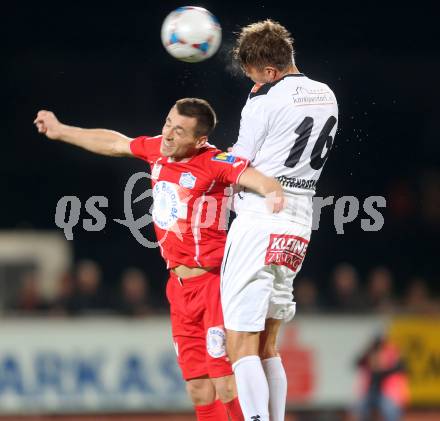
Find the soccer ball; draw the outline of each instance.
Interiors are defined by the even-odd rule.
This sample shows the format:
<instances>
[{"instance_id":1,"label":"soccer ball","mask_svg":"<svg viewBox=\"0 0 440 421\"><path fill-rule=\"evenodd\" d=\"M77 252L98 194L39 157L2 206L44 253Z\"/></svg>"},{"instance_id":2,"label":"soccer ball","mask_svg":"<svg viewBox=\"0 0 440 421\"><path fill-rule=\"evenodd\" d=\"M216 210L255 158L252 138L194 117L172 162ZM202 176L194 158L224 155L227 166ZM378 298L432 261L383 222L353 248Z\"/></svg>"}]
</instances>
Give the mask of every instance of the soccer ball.
<instances>
[{"instance_id":1,"label":"soccer ball","mask_svg":"<svg viewBox=\"0 0 440 421\"><path fill-rule=\"evenodd\" d=\"M192 63L203 61L214 55L221 43L221 27L216 17L207 10L200 7L187 6L176 9L167 16L162 25L161 33L162 43L169 54L179 60Z\"/></svg>"}]
</instances>

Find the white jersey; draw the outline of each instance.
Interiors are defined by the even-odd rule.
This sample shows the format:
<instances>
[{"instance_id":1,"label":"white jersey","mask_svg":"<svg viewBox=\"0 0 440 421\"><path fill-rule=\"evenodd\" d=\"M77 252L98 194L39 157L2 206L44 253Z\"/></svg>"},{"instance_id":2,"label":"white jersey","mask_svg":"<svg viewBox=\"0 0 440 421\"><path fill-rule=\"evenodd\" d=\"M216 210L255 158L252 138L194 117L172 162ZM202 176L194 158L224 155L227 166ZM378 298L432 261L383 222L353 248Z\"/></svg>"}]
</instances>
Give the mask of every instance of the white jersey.
<instances>
[{"instance_id":1,"label":"white jersey","mask_svg":"<svg viewBox=\"0 0 440 421\"><path fill-rule=\"evenodd\" d=\"M233 154L250 160L252 166L266 175L275 177L282 185L288 199L288 206L283 212L271 216L278 218L286 218L311 226L312 216L312 198L315 193L316 184L332 146L337 127L338 109L335 95L327 85L310 79L302 74L290 74L275 82L254 86L243 109L238 140L233 147ZM252 192L244 191L235 196L234 205L236 212L256 212L269 215L264 198Z\"/></svg>"}]
</instances>

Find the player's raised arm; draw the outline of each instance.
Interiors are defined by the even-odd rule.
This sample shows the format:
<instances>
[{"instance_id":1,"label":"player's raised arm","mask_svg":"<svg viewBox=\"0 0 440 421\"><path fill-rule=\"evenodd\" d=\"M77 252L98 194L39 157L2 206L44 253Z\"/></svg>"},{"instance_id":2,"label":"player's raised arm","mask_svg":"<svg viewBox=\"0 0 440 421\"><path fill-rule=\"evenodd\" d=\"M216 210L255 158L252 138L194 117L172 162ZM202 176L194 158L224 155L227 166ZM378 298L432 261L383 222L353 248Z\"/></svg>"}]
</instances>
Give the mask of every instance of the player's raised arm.
<instances>
[{"instance_id":1,"label":"player's raised arm","mask_svg":"<svg viewBox=\"0 0 440 421\"><path fill-rule=\"evenodd\" d=\"M268 177L263 174L254 168L249 167L239 176L238 185L239 185L252 190L266 197L268 205L270 211L277 213L281 211L284 207L284 194L280 183L272 177Z\"/></svg>"},{"instance_id":2,"label":"player's raised arm","mask_svg":"<svg viewBox=\"0 0 440 421\"><path fill-rule=\"evenodd\" d=\"M62 141L82 148L94 153L103 155L119 157L128 156L133 156L130 147L130 138L122 134L115 131L104 129L85 129L63 124L58 120L53 112L41 110L34 121L39 133L45 134L49 139Z\"/></svg>"}]
</instances>

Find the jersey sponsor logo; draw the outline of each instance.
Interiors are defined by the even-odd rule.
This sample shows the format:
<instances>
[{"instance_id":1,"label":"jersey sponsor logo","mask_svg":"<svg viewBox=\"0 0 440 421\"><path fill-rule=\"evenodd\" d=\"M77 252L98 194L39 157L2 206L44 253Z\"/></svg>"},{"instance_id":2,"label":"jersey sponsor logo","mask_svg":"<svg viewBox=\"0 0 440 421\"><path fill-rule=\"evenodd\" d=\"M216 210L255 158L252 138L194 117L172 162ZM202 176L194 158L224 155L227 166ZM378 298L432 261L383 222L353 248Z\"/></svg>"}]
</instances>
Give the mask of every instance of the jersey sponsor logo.
<instances>
[{"instance_id":1,"label":"jersey sponsor logo","mask_svg":"<svg viewBox=\"0 0 440 421\"><path fill-rule=\"evenodd\" d=\"M179 185L186 188L191 189L194 187L197 179L195 176L193 176L191 172L186 172L188 173L182 173L179 180Z\"/></svg>"},{"instance_id":2,"label":"jersey sponsor logo","mask_svg":"<svg viewBox=\"0 0 440 421\"><path fill-rule=\"evenodd\" d=\"M292 96L294 104L299 105L316 105L331 104L335 103L335 99L330 90L321 88L317 89L307 89L301 86L298 86L296 92Z\"/></svg>"},{"instance_id":3,"label":"jersey sponsor logo","mask_svg":"<svg viewBox=\"0 0 440 421\"><path fill-rule=\"evenodd\" d=\"M208 354L213 358L218 358L222 357L226 355L226 337L225 332L222 326L218 326L214 327L210 327L207 332L206 341Z\"/></svg>"},{"instance_id":4,"label":"jersey sponsor logo","mask_svg":"<svg viewBox=\"0 0 440 421\"><path fill-rule=\"evenodd\" d=\"M235 156L230 154L226 152L221 152L223 153L220 153L211 158L212 161L216 161L220 162L229 163L231 164L235 162L236 158Z\"/></svg>"},{"instance_id":5,"label":"jersey sponsor logo","mask_svg":"<svg viewBox=\"0 0 440 421\"><path fill-rule=\"evenodd\" d=\"M179 210L180 204L179 195L175 184L164 181L160 181L153 186L153 197L154 203L152 215L154 223L161 229L168 230L175 224L179 216Z\"/></svg>"},{"instance_id":6,"label":"jersey sponsor logo","mask_svg":"<svg viewBox=\"0 0 440 421\"><path fill-rule=\"evenodd\" d=\"M152 179L157 180L159 178L160 172L162 168L162 165L160 164L154 164L151 174Z\"/></svg>"},{"instance_id":7,"label":"jersey sponsor logo","mask_svg":"<svg viewBox=\"0 0 440 421\"><path fill-rule=\"evenodd\" d=\"M294 272L297 272L303 262L307 249L309 241L301 237L293 235L271 234L270 237L269 245L266 252L265 263L267 265L276 265L285 266Z\"/></svg>"},{"instance_id":8,"label":"jersey sponsor logo","mask_svg":"<svg viewBox=\"0 0 440 421\"><path fill-rule=\"evenodd\" d=\"M299 178L293 177L290 178L285 176L279 176L275 178L280 182L280 183L283 187L290 188L299 188L304 189L315 190L316 188L317 180L307 180Z\"/></svg>"}]
</instances>

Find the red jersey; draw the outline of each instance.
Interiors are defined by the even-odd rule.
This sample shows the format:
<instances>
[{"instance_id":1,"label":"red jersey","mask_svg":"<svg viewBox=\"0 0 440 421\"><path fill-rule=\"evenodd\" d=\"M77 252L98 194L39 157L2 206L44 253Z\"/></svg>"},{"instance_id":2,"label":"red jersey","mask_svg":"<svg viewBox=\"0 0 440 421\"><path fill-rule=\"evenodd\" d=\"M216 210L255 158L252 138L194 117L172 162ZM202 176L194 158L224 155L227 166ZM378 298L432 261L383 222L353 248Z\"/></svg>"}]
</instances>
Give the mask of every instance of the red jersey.
<instances>
[{"instance_id":1,"label":"red jersey","mask_svg":"<svg viewBox=\"0 0 440 421\"><path fill-rule=\"evenodd\" d=\"M195 156L178 161L160 154L161 136L152 137L142 136L131 141L130 146L133 155L150 163L154 204L152 216L158 241L161 248L161 253L169 269L182 264L191 267L217 267L221 265L225 245L227 224L225 220L228 199L225 195L225 190L232 184L236 184L240 176L249 165L249 161L221 151L211 145L202 148Z\"/></svg>"}]
</instances>

